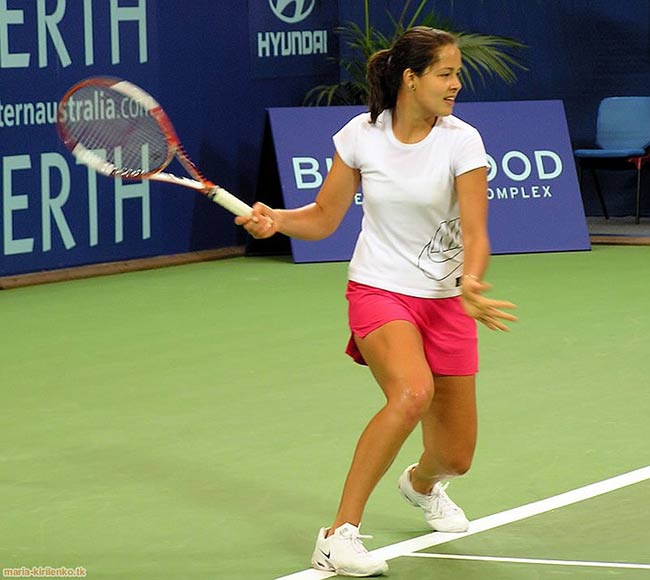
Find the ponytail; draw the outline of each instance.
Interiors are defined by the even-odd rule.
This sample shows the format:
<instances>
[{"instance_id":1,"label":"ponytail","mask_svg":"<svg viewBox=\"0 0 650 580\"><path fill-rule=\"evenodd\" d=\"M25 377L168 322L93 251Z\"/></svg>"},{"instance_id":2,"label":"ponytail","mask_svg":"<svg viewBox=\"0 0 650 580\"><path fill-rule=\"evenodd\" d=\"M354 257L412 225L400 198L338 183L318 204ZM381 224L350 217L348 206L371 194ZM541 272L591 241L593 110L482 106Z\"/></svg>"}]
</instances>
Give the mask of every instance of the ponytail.
<instances>
[{"instance_id":1,"label":"ponytail","mask_svg":"<svg viewBox=\"0 0 650 580\"><path fill-rule=\"evenodd\" d=\"M391 108L395 105L397 95L401 82L401 71L395 72L392 61L392 49L385 49L374 53L369 59L367 67L367 77L369 89L368 94L368 101L371 118L371 123L375 123L379 115L384 109Z\"/></svg>"}]
</instances>

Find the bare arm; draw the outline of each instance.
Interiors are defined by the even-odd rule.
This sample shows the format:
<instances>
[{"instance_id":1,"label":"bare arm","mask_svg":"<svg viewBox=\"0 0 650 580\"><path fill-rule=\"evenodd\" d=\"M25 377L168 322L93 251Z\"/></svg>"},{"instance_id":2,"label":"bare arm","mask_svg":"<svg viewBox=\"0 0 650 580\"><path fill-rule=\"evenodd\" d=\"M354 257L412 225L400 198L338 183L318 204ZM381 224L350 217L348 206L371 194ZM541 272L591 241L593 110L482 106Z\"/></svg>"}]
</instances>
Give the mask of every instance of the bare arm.
<instances>
[{"instance_id":1,"label":"bare arm","mask_svg":"<svg viewBox=\"0 0 650 580\"><path fill-rule=\"evenodd\" d=\"M481 279L487 269L490 255L490 248L487 227L488 204L487 195L487 170L483 167L465 173L457 177L455 184L459 202L464 251L464 273Z\"/></svg>"},{"instance_id":2,"label":"bare arm","mask_svg":"<svg viewBox=\"0 0 650 580\"><path fill-rule=\"evenodd\" d=\"M336 153L331 168L314 202L299 208L275 210L261 203L255 203L252 216L237 217L235 223L243 226L254 238L267 238L278 232L283 233L291 237L306 240L318 240L328 237L337 229L350 206L360 183L360 174L358 170L348 167Z\"/></svg>"},{"instance_id":3,"label":"bare arm","mask_svg":"<svg viewBox=\"0 0 650 580\"><path fill-rule=\"evenodd\" d=\"M487 168L478 168L456 177L456 186L459 202L464 251L464 273L462 281L462 302L466 313L493 330L509 330L502 320L515 321L516 317L501 310L516 307L510 302L490 299L483 296L482 293L490 289L491 285L481 281L487 268L490 256L490 247L487 226L488 201L487 196Z\"/></svg>"}]
</instances>

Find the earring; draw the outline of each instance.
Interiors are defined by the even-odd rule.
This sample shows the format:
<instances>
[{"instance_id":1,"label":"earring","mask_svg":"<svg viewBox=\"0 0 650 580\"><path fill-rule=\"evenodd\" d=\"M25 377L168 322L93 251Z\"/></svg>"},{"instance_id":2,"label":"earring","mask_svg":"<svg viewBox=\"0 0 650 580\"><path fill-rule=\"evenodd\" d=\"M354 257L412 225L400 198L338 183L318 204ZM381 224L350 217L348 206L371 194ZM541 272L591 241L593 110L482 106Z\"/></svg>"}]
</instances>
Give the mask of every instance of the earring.
<instances>
[{"instance_id":1,"label":"earring","mask_svg":"<svg viewBox=\"0 0 650 580\"><path fill-rule=\"evenodd\" d=\"M416 89L415 85L410 85L410 89L413 91L417 90Z\"/></svg>"}]
</instances>

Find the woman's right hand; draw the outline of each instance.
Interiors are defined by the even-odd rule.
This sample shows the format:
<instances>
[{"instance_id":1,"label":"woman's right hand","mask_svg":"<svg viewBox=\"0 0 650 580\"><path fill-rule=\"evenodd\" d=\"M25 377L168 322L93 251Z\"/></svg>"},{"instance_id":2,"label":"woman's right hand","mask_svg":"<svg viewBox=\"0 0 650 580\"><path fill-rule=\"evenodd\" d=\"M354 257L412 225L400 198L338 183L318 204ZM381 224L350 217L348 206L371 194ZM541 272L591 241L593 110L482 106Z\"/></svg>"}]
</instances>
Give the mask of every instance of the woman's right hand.
<instances>
[{"instance_id":1,"label":"woman's right hand","mask_svg":"<svg viewBox=\"0 0 650 580\"><path fill-rule=\"evenodd\" d=\"M253 237L257 239L264 239L270 237L279 231L280 219L279 214L275 211L261 202L254 203L252 214L245 216L236 216L235 223L241 226Z\"/></svg>"}]
</instances>

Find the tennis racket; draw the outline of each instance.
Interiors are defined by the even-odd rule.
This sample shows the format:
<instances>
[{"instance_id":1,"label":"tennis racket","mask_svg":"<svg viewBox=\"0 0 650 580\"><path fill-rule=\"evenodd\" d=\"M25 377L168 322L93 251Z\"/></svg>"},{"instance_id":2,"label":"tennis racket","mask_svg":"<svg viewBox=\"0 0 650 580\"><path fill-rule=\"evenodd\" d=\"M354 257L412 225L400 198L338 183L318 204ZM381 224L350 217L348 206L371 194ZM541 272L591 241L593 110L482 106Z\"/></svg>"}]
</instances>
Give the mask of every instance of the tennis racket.
<instances>
[{"instance_id":1,"label":"tennis racket","mask_svg":"<svg viewBox=\"0 0 650 580\"><path fill-rule=\"evenodd\" d=\"M238 216L250 215L252 208L223 188L211 182L198 170L185 151L169 118L157 101L141 88L127 81L108 77L93 77L80 82L70 88L59 103L57 119L57 131L64 144L79 161L101 174L118 179L146 179L176 184L193 189ZM190 177L181 177L163 171L176 157Z\"/></svg>"}]
</instances>

